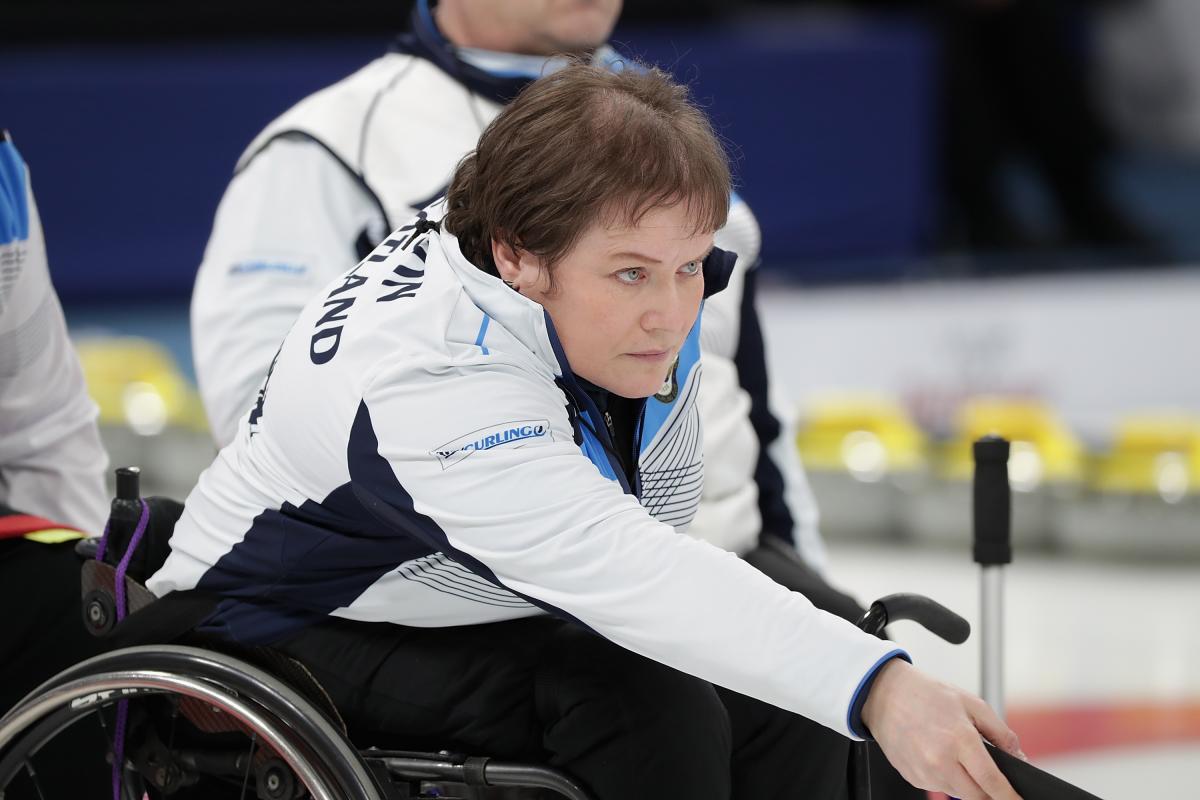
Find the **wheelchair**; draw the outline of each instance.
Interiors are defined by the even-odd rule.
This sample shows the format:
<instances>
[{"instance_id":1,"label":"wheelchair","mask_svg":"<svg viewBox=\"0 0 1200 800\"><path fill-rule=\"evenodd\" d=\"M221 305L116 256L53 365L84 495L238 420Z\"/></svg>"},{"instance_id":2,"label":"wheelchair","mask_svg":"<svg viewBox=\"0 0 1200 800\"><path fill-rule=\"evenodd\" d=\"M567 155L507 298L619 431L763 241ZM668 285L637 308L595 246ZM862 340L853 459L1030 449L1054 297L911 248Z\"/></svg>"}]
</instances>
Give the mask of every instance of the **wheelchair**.
<instances>
[{"instance_id":1,"label":"wheelchair","mask_svg":"<svg viewBox=\"0 0 1200 800\"><path fill-rule=\"evenodd\" d=\"M223 642L195 641L157 645L158 639L104 653L65 670L38 687L0 719L0 800L28 797L51 800L42 790L36 758L67 728L90 725L99 735L111 785L95 795L121 800L256 798L260 800L404 800L411 797L450 800L590 800L589 794L569 775L549 767L450 752L359 748L348 740L344 723L323 689L302 664L270 648L246 648ZM166 608L172 595L159 601L140 583L166 560L169 535L183 507L167 498L139 498L137 468L117 469L117 496L104 540L81 542L84 624L97 636L111 636L121 619L152 606ZM878 635L888 623L908 618L957 643L970 635L967 622L930 599L915 595L895 595L876 602L858 624L866 631ZM851 796L856 800L871 798L865 745L852 749Z\"/></svg>"}]
</instances>

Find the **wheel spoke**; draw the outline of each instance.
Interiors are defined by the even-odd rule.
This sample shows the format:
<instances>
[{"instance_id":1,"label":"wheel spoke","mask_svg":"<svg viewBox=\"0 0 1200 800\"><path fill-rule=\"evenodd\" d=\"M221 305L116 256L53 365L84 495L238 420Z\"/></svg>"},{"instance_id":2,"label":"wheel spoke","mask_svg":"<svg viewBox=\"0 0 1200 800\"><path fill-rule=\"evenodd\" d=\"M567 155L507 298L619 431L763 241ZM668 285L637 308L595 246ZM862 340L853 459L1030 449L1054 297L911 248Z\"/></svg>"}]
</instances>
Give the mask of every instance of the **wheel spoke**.
<instances>
[{"instance_id":1,"label":"wheel spoke","mask_svg":"<svg viewBox=\"0 0 1200 800\"><path fill-rule=\"evenodd\" d=\"M98 720L107 742L110 752L113 750L113 739L105 719L102 708L97 708L94 714Z\"/></svg>"},{"instance_id":2,"label":"wheel spoke","mask_svg":"<svg viewBox=\"0 0 1200 800\"><path fill-rule=\"evenodd\" d=\"M25 767L28 775L33 783L35 789L40 800L46 800L46 798L31 760L25 760Z\"/></svg>"},{"instance_id":3,"label":"wheel spoke","mask_svg":"<svg viewBox=\"0 0 1200 800\"><path fill-rule=\"evenodd\" d=\"M131 766L123 771L123 778L121 789L124 800L142 800L145 795L144 789L141 785L140 776L136 769Z\"/></svg>"},{"instance_id":4,"label":"wheel spoke","mask_svg":"<svg viewBox=\"0 0 1200 800\"><path fill-rule=\"evenodd\" d=\"M250 746L245 769L240 797L240 800L245 800L245 795L248 784L249 775L253 764L254 749L256 745L257 733L253 732L251 737Z\"/></svg>"},{"instance_id":5,"label":"wheel spoke","mask_svg":"<svg viewBox=\"0 0 1200 800\"><path fill-rule=\"evenodd\" d=\"M171 707L170 724L167 746L168 753L173 748L176 726L180 713L179 703L178 699L170 696L169 701Z\"/></svg>"}]
</instances>

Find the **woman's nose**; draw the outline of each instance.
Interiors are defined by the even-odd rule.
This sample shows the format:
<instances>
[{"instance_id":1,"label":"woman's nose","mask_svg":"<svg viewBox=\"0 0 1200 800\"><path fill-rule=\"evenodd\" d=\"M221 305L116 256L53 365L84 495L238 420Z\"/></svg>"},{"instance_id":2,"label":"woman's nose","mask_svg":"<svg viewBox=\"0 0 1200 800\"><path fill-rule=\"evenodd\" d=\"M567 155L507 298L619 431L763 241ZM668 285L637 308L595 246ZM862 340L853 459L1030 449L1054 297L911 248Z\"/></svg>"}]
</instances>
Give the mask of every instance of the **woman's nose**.
<instances>
[{"instance_id":1,"label":"woman's nose","mask_svg":"<svg viewBox=\"0 0 1200 800\"><path fill-rule=\"evenodd\" d=\"M642 316L642 327L648 331L662 330L676 332L688 330L694 322L699 310L698 292L690 291L691 287L680 287L677 281L671 281L669 286L665 286L655 293L651 303Z\"/></svg>"}]
</instances>

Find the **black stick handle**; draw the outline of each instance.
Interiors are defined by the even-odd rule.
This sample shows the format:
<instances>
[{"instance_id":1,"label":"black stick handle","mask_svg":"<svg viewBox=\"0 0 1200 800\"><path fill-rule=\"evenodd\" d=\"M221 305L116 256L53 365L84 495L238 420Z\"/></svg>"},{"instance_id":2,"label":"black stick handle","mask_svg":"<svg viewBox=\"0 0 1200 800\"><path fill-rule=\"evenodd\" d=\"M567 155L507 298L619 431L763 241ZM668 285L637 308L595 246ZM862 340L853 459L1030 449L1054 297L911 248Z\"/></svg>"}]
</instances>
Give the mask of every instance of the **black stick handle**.
<instances>
[{"instance_id":1,"label":"black stick handle","mask_svg":"<svg viewBox=\"0 0 1200 800\"><path fill-rule=\"evenodd\" d=\"M973 512L974 516L974 538L973 555L976 562L985 566L1008 564L1012 561L1011 536L1011 493L1008 475L1009 441L997 436L985 436L974 443L973 448L975 463Z\"/></svg>"},{"instance_id":2,"label":"black stick handle","mask_svg":"<svg viewBox=\"0 0 1200 800\"><path fill-rule=\"evenodd\" d=\"M986 742L987 750L1012 787L1026 800L1101 800L1098 797L997 748Z\"/></svg>"},{"instance_id":3,"label":"black stick handle","mask_svg":"<svg viewBox=\"0 0 1200 800\"><path fill-rule=\"evenodd\" d=\"M126 501L137 501L140 497L140 468L135 466L116 468L116 499Z\"/></svg>"}]
</instances>

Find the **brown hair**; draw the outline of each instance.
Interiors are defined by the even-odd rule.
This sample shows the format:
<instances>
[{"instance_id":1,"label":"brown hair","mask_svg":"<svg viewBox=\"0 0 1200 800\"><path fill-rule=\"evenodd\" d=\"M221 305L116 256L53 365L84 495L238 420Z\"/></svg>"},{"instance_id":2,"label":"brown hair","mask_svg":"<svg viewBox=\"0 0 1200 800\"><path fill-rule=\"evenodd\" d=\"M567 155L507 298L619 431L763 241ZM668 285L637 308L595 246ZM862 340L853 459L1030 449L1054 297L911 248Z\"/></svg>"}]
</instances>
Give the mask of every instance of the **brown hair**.
<instances>
[{"instance_id":1,"label":"brown hair","mask_svg":"<svg viewBox=\"0 0 1200 800\"><path fill-rule=\"evenodd\" d=\"M657 69L628 65L621 73L577 62L532 83L486 127L475 150L460 162L449 187L446 228L458 237L463 254L482 270L497 275L491 247L493 239L538 256L552 269L592 223L634 225L651 209L686 203L696 226L694 232L715 231L726 223L731 183L728 159L705 115L689 100L688 91Z\"/></svg>"}]
</instances>

